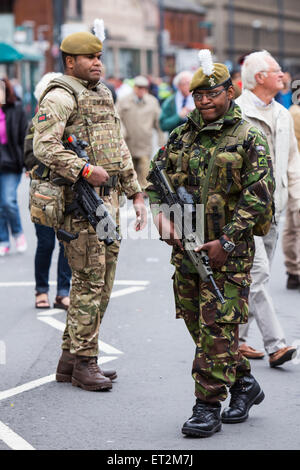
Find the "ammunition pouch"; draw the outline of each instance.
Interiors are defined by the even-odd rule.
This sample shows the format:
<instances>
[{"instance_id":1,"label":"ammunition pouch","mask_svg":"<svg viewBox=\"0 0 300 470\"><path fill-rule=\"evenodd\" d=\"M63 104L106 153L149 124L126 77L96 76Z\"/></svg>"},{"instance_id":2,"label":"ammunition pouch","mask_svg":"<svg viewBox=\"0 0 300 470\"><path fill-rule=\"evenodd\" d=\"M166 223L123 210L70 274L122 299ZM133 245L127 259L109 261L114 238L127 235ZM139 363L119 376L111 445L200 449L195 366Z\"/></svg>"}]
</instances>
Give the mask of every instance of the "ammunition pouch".
<instances>
[{"instance_id":1,"label":"ammunition pouch","mask_svg":"<svg viewBox=\"0 0 300 470\"><path fill-rule=\"evenodd\" d=\"M30 214L32 222L50 227L57 231L62 225L64 220L65 202L65 186L58 186L48 180L32 179L30 189Z\"/></svg>"}]
</instances>

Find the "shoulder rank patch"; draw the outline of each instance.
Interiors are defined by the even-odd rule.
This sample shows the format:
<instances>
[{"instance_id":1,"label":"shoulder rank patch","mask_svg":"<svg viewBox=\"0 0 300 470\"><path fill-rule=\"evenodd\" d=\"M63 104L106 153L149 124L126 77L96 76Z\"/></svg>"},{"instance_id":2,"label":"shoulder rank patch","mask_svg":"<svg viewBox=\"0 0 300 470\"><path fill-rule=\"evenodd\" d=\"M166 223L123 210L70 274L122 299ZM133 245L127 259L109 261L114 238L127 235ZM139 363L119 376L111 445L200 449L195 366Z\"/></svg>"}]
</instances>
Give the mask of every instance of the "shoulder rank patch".
<instances>
[{"instance_id":1,"label":"shoulder rank patch","mask_svg":"<svg viewBox=\"0 0 300 470\"><path fill-rule=\"evenodd\" d=\"M261 167L267 167L268 165L267 160L265 156L262 156L258 157L258 165Z\"/></svg>"},{"instance_id":2,"label":"shoulder rank patch","mask_svg":"<svg viewBox=\"0 0 300 470\"><path fill-rule=\"evenodd\" d=\"M47 118L46 114L41 114L43 115L38 116L38 122L43 122L47 120Z\"/></svg>"}]
</instances>

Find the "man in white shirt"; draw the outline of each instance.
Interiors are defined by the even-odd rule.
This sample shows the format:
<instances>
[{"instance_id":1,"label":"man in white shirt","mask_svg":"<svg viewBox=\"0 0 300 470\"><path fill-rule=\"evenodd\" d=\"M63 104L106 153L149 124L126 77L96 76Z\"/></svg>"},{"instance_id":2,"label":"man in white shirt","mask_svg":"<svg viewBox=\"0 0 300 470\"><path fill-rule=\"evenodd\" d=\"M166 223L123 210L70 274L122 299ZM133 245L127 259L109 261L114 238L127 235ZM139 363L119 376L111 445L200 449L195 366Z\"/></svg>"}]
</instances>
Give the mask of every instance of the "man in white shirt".
<instances>
[{"instance_id":1,"label":"man in white shirt","mask_svg":"<svg viewBox=\"0 0 300 470\"><path fill-rule=\"evenodd\" d=\"M242 67L242 74L243 90L242 94L236 101L241 108L245 119L257 127L266 135L270 149L276 185L274 197L275 201L275 217L268 234L263 237L255 237L256 252L253 267L251 271L252 282L249 300L249 322L255 318L263 337L265 349L269 356L269 363L272 368L281 365L292 358L297 348L287 346L284 333L277 317L273 303L267 289L270 276L271 266L275 251L278 238L278 224L280 216L285 208L289 196L291 210L300 217L300 160L291 115L284 107L274 100L275 95L283 88L283 73L278 63L267 51L259 51L247 56ZM263 353L255 350L246 344L249 328L249 324L240 327L241 351L247 358L256 358L263 357Z\"/></svg>"}]
</instances>

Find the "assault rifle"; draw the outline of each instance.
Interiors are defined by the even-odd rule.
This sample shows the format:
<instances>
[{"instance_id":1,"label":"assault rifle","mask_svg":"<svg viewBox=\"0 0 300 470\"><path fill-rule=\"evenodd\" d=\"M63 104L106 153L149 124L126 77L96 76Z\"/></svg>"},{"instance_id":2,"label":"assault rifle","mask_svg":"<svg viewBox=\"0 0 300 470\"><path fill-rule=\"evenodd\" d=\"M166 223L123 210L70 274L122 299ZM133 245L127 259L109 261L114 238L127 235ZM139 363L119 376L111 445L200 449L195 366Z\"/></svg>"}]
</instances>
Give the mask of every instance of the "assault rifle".
<instances>
[{"instance_id":1,"label":"assault rifle","mask_svg":"<svg viewBox=\"0 0 300 470\"><path fill-rule=\"evenodd\" d=\"M158 160L153 162L153 167L148 178L152 183L159 194L163 203L162 207L163 211L167 207L169 216L170 208L173 214L175 230L181 239L184 249L189 257L201 278L205 282L211 282L215 292L221 303L224 304L225 302L221 292L217 286L214 279L212 270L209 263L209 258L205 251L195 252L195 248L201 246L203 242L198 232L194 230L195 226L196 210L192 196L184 187L180 187L175 191L164 167L164 163Z\"/></svg>"},{"instance_id":2,"label":"assault rifle","mask_svg":"<svg viewBox=\"0 0 300 470\"><path fill-rule=\"evenodd\" d=\"M66 214L73 213L77 216L81 216L89 221L97 234L99 240L104 242L108 247L116 240L120 241L121 238L117 231L117 226L107 209L103 201L92 186L81 176L75 183L70 186L75 195L75 199L66 209ZM77 139L75 135L70 135L66 144L64 144L65 148L73 151L81 158L88 162L89 158L85 150L87 142ZM62 240L68 243L72 240L78 237L61 229L57 231L57 240ZM67 180L55 174L51 181L55 184L60 185L70 185ZM45 170L49 169L41 163L35 173L42 178L45 177Z\"/></svg>"}]
</instances>

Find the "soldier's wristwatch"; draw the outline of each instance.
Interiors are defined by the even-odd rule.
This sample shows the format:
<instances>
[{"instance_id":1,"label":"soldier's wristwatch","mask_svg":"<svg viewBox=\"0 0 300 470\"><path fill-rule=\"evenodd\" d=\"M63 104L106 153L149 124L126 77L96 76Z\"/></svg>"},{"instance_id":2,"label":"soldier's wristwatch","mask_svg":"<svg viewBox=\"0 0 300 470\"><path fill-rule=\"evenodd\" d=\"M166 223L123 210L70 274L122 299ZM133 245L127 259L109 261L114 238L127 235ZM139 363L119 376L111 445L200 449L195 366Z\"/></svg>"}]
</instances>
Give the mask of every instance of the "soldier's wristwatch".
<instances>
[{"instance_id":1,"label":"soldier's wristwatch","mask_svg":"<svg viewBox=\"0 0 300 470\"><path fill-rule=\"evenodd\" d=\"M221 236L220 239L219 239L223 249L227 252L230 253L234 250L235 246L236 245L232 242L225 239L224 236Z\"/></svg>"}]
</instances>

